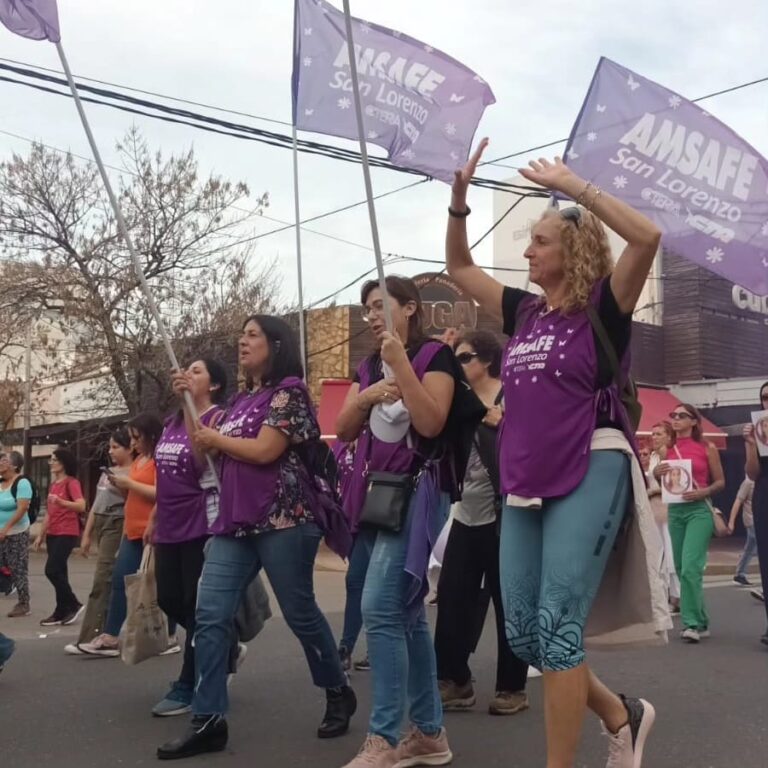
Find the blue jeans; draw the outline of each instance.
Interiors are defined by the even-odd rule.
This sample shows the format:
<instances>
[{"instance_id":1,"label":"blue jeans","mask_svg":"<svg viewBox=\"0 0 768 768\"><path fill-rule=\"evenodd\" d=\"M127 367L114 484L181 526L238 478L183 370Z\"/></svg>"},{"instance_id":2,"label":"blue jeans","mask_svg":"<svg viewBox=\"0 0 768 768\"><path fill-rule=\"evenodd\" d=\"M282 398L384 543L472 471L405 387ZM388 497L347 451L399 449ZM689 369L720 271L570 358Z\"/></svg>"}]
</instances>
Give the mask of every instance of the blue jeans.
<instances>
[{"instance_id":1,"label":"blue jeans","mask_svg":"<svg viewBox=\"0 0 768 768\"><path fill-rule=\"evenodd\" d=\"M15 647L14 641L0 632L0 670L9 659L10 659L13 654Z\"/></svg>"},{"instance_id":2,"label":"blue jeans","mask_svg":"<svg viewBox=\"0 0 768 768\"><path fill-rule=\"evenodd\" d=\"M515 656L540 670L561 671L576 667L584 661L583 630L618 531L626 513L630 490L629 461L623 453L616 451L592 451L588 471L579 486L566 496L545 500L541 509L505 506L502 515L500 550L500 571L507 639Z\"/></svg>"},{"instance_id":3,"label":"blue jeans","mask_svg":"<svg viewBox=\"0 0 768 768\"><path fill-rule=\"evenodd\" d=\"M368 529L357 532L349 559L349 563L345 581L346 589L346 597L343 632L340 644L351 654L354 648L363 624L362 607L362 595L376 533Z\"/></svg>"},{"instance_id":4,"label":"blue jeans","mask_svg":"<svg viewBox=\"0 0 768 768\"><path fill-rule=\"evenodd\" d=\"M126 618L127 610L125 587L124 577L137 572L141 563L143 551L143 543L141 539L131 540L123 537L120 544L116 558L112 578L112 588L109 605L107 612L107 620L104 627L104 633L117 637Z\"/></svg>"},{"instance_id":5,"label":"blue jeans","mask_svg":"<svg viewBox=\"0 0 768 768\"><path fill-rule=\"evenodd\" d=\"M245 588L263 567L274 591L285 621L302 644L314 684L324 689L347 685L332 632L315 599L313 584L313 571L315 558L322 534L314 523L308 523L296 527L239 537L215 535L209 542L198 591L194 641L196 672L196 682L192 708L195 715L225 714L228 709L227 679L235 616Z\"/></svg>"},{"instance_id":6,"label":"blue jeans","mask_svg":"<svg viewBox=\"0 0 768 768\"><path fill-rule=\"evenodd\" d=\"M425 733L434 734L442 728L443 716L437 681L435 651L422 603L415 625L408 626L405 602L408 581L405 570L410 524L413 514L412 504L404 532L396 534L378 530L374 539L362 599L362 611L367 638L372 678L372 707L368 731L384 738L393 746L398 742L401 726L407 709L412 723ZM440 508L438 512L442 524L447 517L449 502L448 494L440 494Z\"/></svg>"},{"instance_id":7,"label":"blue jeans","mask_svg":"<svg viewBox=\"0 0 768 768\"><path fill-rule=\"evenodd\" d=\"M737 566L735 575L742 576L746 578L747 574L747 570L757 550L757 540L755 534L755 530L753 526L745 527L747 536L744 549Z\"/></svg>"}]
</instances>

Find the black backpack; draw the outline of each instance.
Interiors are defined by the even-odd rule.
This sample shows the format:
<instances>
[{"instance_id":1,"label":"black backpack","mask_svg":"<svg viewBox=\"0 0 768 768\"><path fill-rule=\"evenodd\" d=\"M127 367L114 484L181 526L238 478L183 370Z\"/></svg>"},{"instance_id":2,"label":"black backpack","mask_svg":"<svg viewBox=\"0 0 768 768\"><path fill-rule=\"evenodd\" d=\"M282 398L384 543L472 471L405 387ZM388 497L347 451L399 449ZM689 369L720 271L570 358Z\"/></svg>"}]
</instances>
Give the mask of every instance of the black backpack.
<instances>
[{"instance_id":1,"label":"black backpack","mask_svg":"<svg viewBox=\"0 0 768 768\"><path fill-rule=\"evenodd\" d=\"M30 478L21 475L15 479L10 489L12 495L15 501L17 498L17 486L22 479L26 479L29 483L32 489L32 495L27 512L30 524L34 524L38 516L40 508L40 496L37 487Z\"/></svg>"},{"instance_id":2,"label":"black backpack","mask_svg":"<svg viewBox=\"0 0 768 768\"><path fill-rule=\"evenodd\" d=\"M620 399L626 411L629 422L635 432L638 430L643 410L639 398L639 393L636 383L631 375L623 380L620 364L616 351L596 310L592 304L587 304L586 313L594 331L597 336L610 364L615 382L619 392Z\"/></svg>"}]
</instances>

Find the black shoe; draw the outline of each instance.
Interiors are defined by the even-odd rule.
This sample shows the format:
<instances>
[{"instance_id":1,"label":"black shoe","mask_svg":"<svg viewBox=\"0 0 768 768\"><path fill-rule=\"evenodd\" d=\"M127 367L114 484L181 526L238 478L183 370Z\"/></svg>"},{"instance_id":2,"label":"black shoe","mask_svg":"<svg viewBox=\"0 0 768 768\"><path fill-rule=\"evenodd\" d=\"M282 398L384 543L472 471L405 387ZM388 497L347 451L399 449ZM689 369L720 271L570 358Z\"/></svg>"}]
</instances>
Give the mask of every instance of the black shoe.
<instances>
[{"instance_id":1,"label":"black shoe","mask_svg":"<svg viewBox=\"0 0 768 768\"><path fill-rule=\"evenodd\" d=\"M45 627L52 626L58 626L62 625L62 618L57 614L55 613L50 616L40 621L40 625Z\"/></svg>"},{"instance_id":2,"label":"black shoe","mask_svg":"<svg viewBox=\"0 0 768 768\"><path fill-rule=\"evenodd\" d=\"M336 689L331 688L326 690L327 703L325 715L317 731L317 736L322 739L333 738L343 735L349 730L349 723L357 708L357 699L351 687L347 685Z\"/></svg>"},{"instance_id":3,"label":"black shoe","mask_svg":"<svg viewBox=\"0 0 768 768\"><path fill-rule=\"evenodd\" d=\"M193 716L190 728L184 736L178 739L168 742L157 749L157 758L163 760L181 759L204 753L221 751L226 747L228 736L228 729L226 720L221 715Z\"/></svg>"},{"instance_id":4,"label":"black shoe","mask_svg":"<svg viewBox=\"0 0 768 768\"><path fill-rule=\"evenodd\" d=\"M761 636L760 641L764 645L768 646L768 629L765 634Z\"/></svg>"},{"instance_id":5,"label":"black shoe","mask_svg":"<svg viewBox=\"0 0 768 768\"><path fill-rule=\"evenodd\" d=\"M338 651L343 671L348 672L351 667L351 655L348 649L344 645L340 645Z\"/></svg>"},{"instance_id":6,"label":"black shoe","mask_svg":"<svg viewBox=\"0 0 768 768\"><path fill-rule=\"evenodd\" d=\"M361 660L354 662L353 666L356 671L370 671L371 665L369 660L369 656L366 654L365 658Z\"/></svg>"},{"instance_id":7,"label":"black shoe","mask_svg":"<svg viewBox=\"0 0 768 768\"><path fill-rule=\"evenodd\" d=\"M743 575L738 574L733 577L733 581L743 586L752 586L751 582L747 578L747 577Z\"/></svg>"}]
</instances>

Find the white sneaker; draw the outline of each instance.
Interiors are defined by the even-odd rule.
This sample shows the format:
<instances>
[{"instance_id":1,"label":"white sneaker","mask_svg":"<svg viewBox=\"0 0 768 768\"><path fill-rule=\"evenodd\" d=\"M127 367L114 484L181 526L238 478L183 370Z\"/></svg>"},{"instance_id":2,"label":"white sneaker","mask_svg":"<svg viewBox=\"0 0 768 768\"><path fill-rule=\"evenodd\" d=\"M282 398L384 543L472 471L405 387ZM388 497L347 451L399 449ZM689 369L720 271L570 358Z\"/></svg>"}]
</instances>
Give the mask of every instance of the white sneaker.
<instances>
[{"instance_id":1,"label":"white sneaker","mask_svg":"<svg viewBox=\"0 0 768 768\"><path fill-rule=\"evenodd\" d=\"M698 631L700 639L706 639L711 637L711 631L708 629L702 629Z\"/></svg>"},{"instance_id":2,"label":"white sneaker","mask_svg":"<svg viewBox=\"0 0 768 768\"><path fill-rule=\"evenodd\" d=\"M622 700L627 710L629 718L628 723L615 734L611 733L603 724L603 732L609 739L609 754L605 768L641 768L644 748L646 740L655 720L655 711L652 705L643 699L627 698L621 696Z\"/></svg>"},{"instance_id":3,"label":"white sneaker","mask_svg":"<svg viewBox=\"0 0 768 768\"><path fill-rule=\"evenodd\" d=\"M681 639L689 643L699 643L701 638L699 631L693 628L685 628L681 633Z\"/></svg>"},{"instance_id":4,"label":"white sneaker","mask_svg":"<svg viewBox=\"0 0 768 768\"><path fill-rule=\"evenodd\" d=\"M64 648L64 653L71 655L86 655L75 643L69 643Z\"/></svg>"},{"instance_id":5,"label":"white sneaker","mask_svg":"<svg viewBox=\"0 0 768 768\"><path fill-rule=\"evenodd\" d=\"M168 644L167 648L158 655L165 656L177 654L181 652L181 647L176 636L169 636Z\"/></svg>"}]
</instances>

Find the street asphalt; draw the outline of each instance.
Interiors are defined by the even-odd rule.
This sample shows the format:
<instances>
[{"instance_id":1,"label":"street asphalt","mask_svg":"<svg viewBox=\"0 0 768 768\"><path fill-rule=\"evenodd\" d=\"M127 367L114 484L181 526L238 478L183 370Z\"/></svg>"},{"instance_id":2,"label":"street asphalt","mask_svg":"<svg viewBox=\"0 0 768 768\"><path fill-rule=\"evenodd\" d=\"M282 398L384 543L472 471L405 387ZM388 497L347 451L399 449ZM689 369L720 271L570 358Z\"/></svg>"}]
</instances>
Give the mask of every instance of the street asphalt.
<instances>
[{"instance_id":1,"label":"street asphalt","mask_svg":"<svg viewBox=\"0 0 768 768\"><path fill-rule=\"evenodd\" d=\"M47 630L37 624L52 608L52 589L42 574L43 557L31 558L33 617L12 620L4 617L14 600L0 598L0 630L16 640L17 652L0 676L0 768L95 768L156 766L155 747L184 730L187 718L151 718L149 711L178 671L180 655L153 659L133 668L118 660L65 656L63 646L77 637L78 626ZM649 699L657 709L657 721L647 747L643 768L768 768L768 649L757 642L766 625L762 606L725 576L708 580L706 595L712 618L712 638L692 647L671 636L668 647L591 654L592 667L616 690ZM355 754L365 736L370 700L370 673L355 672L352 681L359 698L359 710L347 737L320 742L314 734L324 708L324 693L312 687L301 648L278 614L250 645L246 661L231 687L230 741L227 750L217 755L194 758L181 764L211 768L278 768L300 766L339 768ZM529 681L531 710L507 719L485 714L492 691L494 664L493 634L489 623L473 663L478 701L475 711L445 716L456 767L541 768L545 767L541 679ZM317 597L336 633L341 627L344 593L342 572L316 572ZM596 718L589 716L586 723L578 768L603 768L608 752ZM72 582L82 601L87 595L94 561L72 557Z\"/></svg>"}]
</instances>

